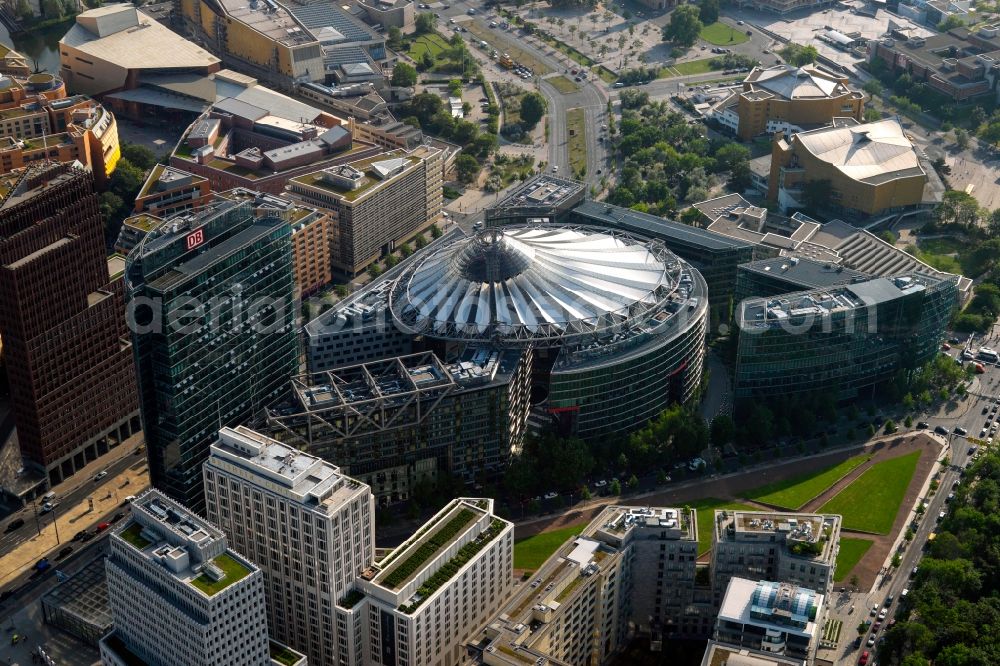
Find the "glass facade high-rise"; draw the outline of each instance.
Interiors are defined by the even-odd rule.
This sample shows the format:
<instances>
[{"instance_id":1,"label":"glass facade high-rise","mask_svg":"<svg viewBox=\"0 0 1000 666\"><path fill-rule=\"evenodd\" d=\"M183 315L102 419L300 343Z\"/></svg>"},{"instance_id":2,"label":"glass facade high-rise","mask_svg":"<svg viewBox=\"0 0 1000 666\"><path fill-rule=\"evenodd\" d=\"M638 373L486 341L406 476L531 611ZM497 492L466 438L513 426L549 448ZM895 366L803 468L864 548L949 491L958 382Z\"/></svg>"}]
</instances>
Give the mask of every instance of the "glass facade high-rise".
<instances>
[{"instance_id":1,"label":"glass facade high-rise","mask_svg":"<svg viewBox=\"0 0 1000 666\"><path fill-rule=\"evenodd\" d=\"M736 399L766 399L811 392L833 392L838 400L853 398L894 377L898 371L915 369L933 358L958 300L956 281L919 274L909 274L823 289L745 300L737 308L739 335L734 383Z\"/></svg>"},{"instance_id":2,"label":"glass facade high-rise","mask_svg":"<svg viewBox=\"0 0 1000 666\"><path fill-rule=\"evenodd\" d=\"M256 217L250 202L223 202L200 213L173 218L145 238L128 256L126 274L129 302L128 312L135 351L142 414L153 485L186 506L201 512L204 505L201 467L219 428L237 425L278 397L298 367L290 225L279 216Z\"/></svg>"}]
</instances>

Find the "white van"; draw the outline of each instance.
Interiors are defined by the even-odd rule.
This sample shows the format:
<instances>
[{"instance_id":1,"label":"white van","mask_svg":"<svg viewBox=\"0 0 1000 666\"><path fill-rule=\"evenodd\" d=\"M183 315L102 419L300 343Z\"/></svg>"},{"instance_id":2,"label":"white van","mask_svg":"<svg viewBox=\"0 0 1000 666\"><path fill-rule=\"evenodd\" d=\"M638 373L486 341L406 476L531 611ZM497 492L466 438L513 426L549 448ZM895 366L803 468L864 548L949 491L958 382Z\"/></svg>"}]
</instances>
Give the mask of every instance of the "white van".
<instances>
[{"instance_id":1,"label":"white van","mask_svg":"<svg viewBox=\"0 0 1000 666\"><path fill-rule=\"evenodd\" d=\"M51 491L47 493L42 498L45 503L49 503L57 497L57 494L53 491Z\"/></svg>"}]
</instances>

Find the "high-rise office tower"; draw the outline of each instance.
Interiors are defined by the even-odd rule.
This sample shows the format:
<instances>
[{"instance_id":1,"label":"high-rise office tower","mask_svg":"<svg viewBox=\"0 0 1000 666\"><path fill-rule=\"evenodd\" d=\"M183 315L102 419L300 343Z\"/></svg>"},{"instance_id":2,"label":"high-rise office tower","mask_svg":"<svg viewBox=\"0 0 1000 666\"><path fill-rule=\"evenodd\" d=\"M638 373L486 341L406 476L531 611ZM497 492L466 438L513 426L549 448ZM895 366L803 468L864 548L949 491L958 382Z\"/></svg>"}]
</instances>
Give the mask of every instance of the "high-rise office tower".
<instances>
[{"instance_id":1,"label":"high-rise office tower","mask_svg":"<svg viewBox=\"0 0 1000 666\"><path fill-rule=\"evenodd\" d=\"M5 176L0 204L0 326L21 453L30 466L46 474L49 485L57 484L100 456L139 429L137 394L131 347L123 316L124 296L120 257L116 264L106 256L103 223L91 173L71 165L45 164Z\"/></svg>"},{"instance_id":2,"label":"high-rise office tower","mask_svg":"<svg viewBox=\"0 0 1000 666\"><path fill-rule=\"evenodd\" d=\"M335 466L269 438L241 425L234 429L223 428L204 468L207 519L224 531L234 547L242 551L265 572L270 636L308 655L311 663L332 666L345 663L338 658L336 605L353 585L355 578L374 562L374 499L370 487L341 474Z\"/></svg>"},{"instance_id":3,"label":"high-rise office tower","mask_svg":"<svg viewBox=\"0 0 1000 666\"><path fill-rule=\"evenodd\" d=\"M127 314L132 326L142 414L153 485L194 511L204 508L201 468L220 427L238 424L255 411L275 400L297 368L297 341L294 327L293 274L289 223L277 216L256 217L250 202L225 201L199 212L169 219L128 253L126 275L129 301Z\"/></svg>"},{"instance_id":4,"label":"high-rise office tower","mask_svg":"<svg viewBox=\"0 0 1000 666\"><path fill-rule=\"evenodd\" d=\"M142 663L157 666L271 666L273 654L282 653L283 663L304 666L305 660L281 646L268 644L263 573L247 559L228 548L225 535L218 528L201 519L157 491L151 489L131 504L131 515L112 531L106 565L108 593L115 629L101 640L100 648L103 665L112 666Z\"/></svg>"}]
</instances>

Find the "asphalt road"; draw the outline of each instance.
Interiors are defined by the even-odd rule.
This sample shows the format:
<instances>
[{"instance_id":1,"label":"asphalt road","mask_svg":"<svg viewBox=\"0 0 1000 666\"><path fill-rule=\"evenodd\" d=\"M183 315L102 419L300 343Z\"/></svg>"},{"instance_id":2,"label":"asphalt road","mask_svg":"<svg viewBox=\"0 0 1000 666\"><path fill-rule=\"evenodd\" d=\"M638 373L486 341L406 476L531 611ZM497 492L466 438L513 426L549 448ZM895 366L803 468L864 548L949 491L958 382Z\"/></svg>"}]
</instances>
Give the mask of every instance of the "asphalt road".
<instances>
[{"instance_id":1,"label":"asphalt road","mask_svg":"<svg viewBox=\"0 0 1000 666\"><path fill-rule=\"evenodd\" d=\"M947 497L969 459L968 453L970 445L966 438L952 433L956 427L964 427L972 437L977 437L987 417L982 414L983 406L991 405L1000 392L1000 368L988 366L987 373L979 377L979 387L974 387L969 399L953 412L963 411L960 415L939 417L925 414L915 417L915 421L926 421L932 430L938 426L946 427L950 433L947 438L949 445L943 454L951 457L951 465L940 472L938 491L929 498L927 508L921 517L911 510L907 523L917 521L914 539L900 554L902 562L895 575L879 577L873 592L864 591L854 594L831 595L831 616L844 620L837 651L837 663L843 665L856 664L862 653L867 650L873 653L876 648L866 645L872 631L864 633L861 647L855 648L856 627L863 619L872 619L870 612L872 606L888 607L887 621L895 616L901 602L901 592L911 584L913 567L918 567L929 535L937 529L940 511L946 510ZM875 635L877 642L884 634L886 621ZM890 594L893 598L892 603L885 603Z\"/></svg>"},{"instance_id":2,"label":"asphalt road","mask_svg":"<svg viewBox=\"0 0 1000 666\"><path fill-rule=\"evenodd\" d=\"M33 603L50 590L59 582L55 572L71 575L91 560L98 551L106 548L108 532L86 542L76 542L72 544L74 551L62 560L56 560L56 554L63 548L67 546L65 542L47 556L52 563L52 567L42 574L34 576L32 568L28 568L14 580L3 587L5 593L9 591L13 594L0 603L0 617L5 617L22 608ZM112 516L114 512L110 512L99 519L106 520Z\"/></svg>"},{"instance_id":3,"label":"asphalt road","mask_svg":"<svg viewBox=\"0 0 1000 666\"><path fill-rule=\"evenodd\" d=\"M5 554L13 550L20 544L38 535L42 528L49 526L56 517L76 506L90 496L101 496L117 491L122 498L133 493L127 489L113 488L108 485L113 478L130 466L146 464L146 457L127 452L121 458L107 465L108 476L101 482L94 483L90 478L82 479L76 487L63 494L60 490L72 483L72 479L57 487L59 503L53 511L46 514L36 513L36 505L30 505L7 517L0 525L4 531L0 537L0 554ZM6 531L9 524L18 519L24 519L24 525L10 532ZM60 534L61 540L65 542L72 538L73 534ZM90 524L96 524L102 520L96 516ZM80 529L91 526L82 522ZM41 506L41 500L37 506Z\"/></svg>"},{"instance_id":4,"label":"asphalt road","mask_svg":"<svg viewBox=\"0 0 1000 666\"><path fill-rule=\"evenodd\" d=\"M587 171L585 181L589 184L598 184L604 174L597 174L598 169L606 173L608 155L599 139L601 126L607 122L606 106L607 94L597 87L605 85L592 77L577 84L581 90L568 94L561 93L543 79L537 79L540 91L547 98L549 129L548 152L549 169L557 165L560 174L572 177L572 173L569 169L568 136L566 124L566 112L573 108L583 108L585 112L585 125L587 149ZM450 31L453 27L447 19L464 17L459 26L471 20L476 22L483 30L490 31L498 44L509 44L515 46L547 65L556 73L567 74L570 67L579 67L563 54L553 56L551 47L540 47L532 40L528 39L518 31L504 31L497 28L489 28L490 12L482 10L480 3L460 0L450 4L448 8L433 8L425 11L434 11L441 16L439 27ZM470 17L467 12L472 7L478 12ZM496 63L488 62L483 68L496 67Z\"/></svg>"}]
</instances>

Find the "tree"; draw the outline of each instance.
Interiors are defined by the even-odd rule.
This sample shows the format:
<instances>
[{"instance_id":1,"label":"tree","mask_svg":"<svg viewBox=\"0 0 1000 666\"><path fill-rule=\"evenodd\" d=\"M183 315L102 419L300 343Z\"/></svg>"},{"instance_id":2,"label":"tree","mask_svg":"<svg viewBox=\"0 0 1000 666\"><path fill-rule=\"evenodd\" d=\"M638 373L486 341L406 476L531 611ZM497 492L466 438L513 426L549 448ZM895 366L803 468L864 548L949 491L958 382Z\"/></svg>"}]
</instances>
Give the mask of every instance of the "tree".
<instances>
[{"instance_id":1,"label":"tree","mask_svg":"<svg viewBox=\"0 0 1000 666\"><path fill-rule=\"evenodd\" d=\"M142 185L145 179L145 171L132 164L129 160L123 158L119 160L115 169L109 181L109 190L117 195L124 201L134 201L135 197Z\"/></svg>"},{"instance_id":2,"label":"tree","mask_svg":"<svg viewBox=\"0 0 1000 666\"><path fill-rule=\"evenodd\" d=\"M387 33L390 47L397 50L401 48L403 44L402 32L398 26L390 26Z\"/></svg>"},{"instance_id":3,"label":"tree","mask_svg":"<svg viewBox=\"0 0 1000 666\"><path fill-rule=\"evenodd\" d=\"M123 207L124 203L123 199L115 193L109 191L101 193L99 206L100 206L101 213L105 220L106 225L119 211Z\"/></svg>"},{"instance_id":4,"label":"tree","mask_svg":"<svg viewBox=\"0 0 1000 666\"><path fill-rule=\"evenodd\" d=\"M393 68L391 80L391 85L398 87L410 87L416 84L417 80L417 73L414 67L404 62L398 62Z\"/></svg>"},{"instance_id":5,"label":"tree","mask_svg":"<svg viewBox=\"0 0 1000 666\"><path fill-rule=\"evenodd\" d=\"M423 34L428 33L434 30L436 22L436 18L432 12L425 12L417 15L415 22L416 34Z\"/></svg>"},{"instance_id":6,"label":"tree","mask_svg":"<svg viewBox=\"0 0 1000 666\"><path fill-rule=\"evenodd\" d=\"M794 43L790 43L779 51L779 54L791 65L798 67L812 63L816 61L818 57L818 51L814 45L803 46Z\"/></svg>"},{"instance_id":7,"label":"tree","mask_svg":"<svg viewBox=\"0 0 1000 666\"><path fill-rule=\"evenodd\" d=\"M475 158L470 155L463 153L456 158L455 165L457 176L460 182L467 184L472 183L476 178L481 168L479 163Z\"/></svg>"},{"instance_id":8,"label":"tree","mask_svg":"<svg viewBox=\"0 0 1000 666\"><path fill-rule=\"evenodd\" d=\"M702 0L698 3L699 9L699 20L705 25L710 25L718 21L719 17L719 0Z\"/></svg>"},{"instance_id":9,"label":"tree","mask_svg":"<svg viewBox=\"0 0 1000 666\"><path fill-rule=\"evenodd\" d=\"M885 230L879 234L879 237L887 243L891 245L895 245L897 238L896 234L889 230Z\"/></svg>"},{"instance_id":10,"label":"tree","mask_svg":"<svg viewBox=\"0 0 1000 666\"><path fill-rule=\"evenodd\" d=\"M959 128L955 128L953 131L955 143L960 149L964 149L968 148L970 140L969 134L966 130Z\"/></svg>"},{"instance_id":11,"label":"tree","mask_svg":"<svg viewBox=\"0 0 1000 666\"><path fill-rule=\"evenodd\" d=\"M64 8L62 4L59 0L41 0L40 6L42 14L45 18L52 19L62 18L64 15Z\"/></svg>"},{"instance_id":12,"label":"tree","mask_svg":"<svg viewBox=\"0 0 1000 666\"><path fill-rule=\"evenodd\" d=\"M424 52L421 57L420 65L424 71L431 70L434 66L434 59L429 50Z\"/></svg>"},{"instance_id":13,"label":"tree","mask_svg":"<svg viewBox=\"0 0 1000 666\"><path fill-rule=\"evenodd\" d=\"M609 486L609 490L610 494L616 496L621 494L621 485L618 479L616 478L611 481Z\"/></svg>"},{"instance_id":14,"label":"tree","mask_svg":"<svg viewBox=\"0 0 1000 666\"><path fill-rule=\"evenodd\" d=\"M882 114L878 109L872 108L867 108L864 112L864 118L865 122L872 122L882 119Z\"/></svg>"},{"instance_id":15,"label":"tree","mask_svg":"<svg viewBox=\"0 0 1000 666\"><path fill-rule=\"evenodd\" d=\"M542 95L536 92L532 92L527 94L521 99L520 111L520 115L522 122L525 126L529 130L537 124L545 114L546 110L546 100Z\"/></svg>"},{"instance_id":16,"label":"tree","mask_svg":"<svg viewBox=\"0 0 1000 666\"><path fill-rule=\"evenodd\" d=\"M685 47L690 47L696 42L703 27L702 23L699 18L700 10L696 5L681 5L672 12L669 23L662 29L662 37L664 41L669 41L678 46Z\"/></svg>"},{"instance_id":17,"label":"tree","mask_svg":"<svg viewBox=\"0 0 1000 666\"><path fill-rule=\"evenodd\" d=\"M17 18L21 20L25 20L32 17L32 10L30 5L27 0L17 0L14 11Z\"/></svg>"},{"instance_id":18,"label":"tree","mask_svg":"<svg viewBox=\"0 0 1000 666\"><path fill-rule=\"evenodd\" d=\"M441 229L437 224L433 224L430 229L432 239L437 239L441 237L443 233Z\"/></svg>"},{"instance_id":19,"label":"tree","mask_svg":"<svg viewBox=\"0 0 1000 666\"><path fill-rule=\"evenodd\" d=\"M938 24L937 29L941 32L946 32L955 28L961 27L965 24L957 14L951 14Z\"/></svg>"},{"instance_id":20,"label":"tree","mask_svg":"<svg viewBox=\"0 0 1000 666\"><path fill-rule=\"evenodd\" d=\"M747 147L735 142L728 142L715 151L715 157L720 168L719 171L730 171L739 168L744 165L748 167L751 154Z\"/></svg>"},{"instance_id":21,"label":"tree","mask_svg":"<svg viewBox=\"0 0 1000 666\"><path fill-rule=\"evenodd\" d=\"M866 82L863 87L864 91L873 97L880 95L884 88L883 84L877 79L873 78Z\"/></svg>"},{"instance_id":22,"label":"tree","mask_svg":"<svg viewBox=\"0 0 1000 666\"><path fill-rule=\"evenodd\" d=\"M735 434L735 426L731 417L725 414L721 414L713 418L710 429L710 440L714 446L721 447L733 441Z\"/></svg>"},{"instance_id":23,"label":"tree","mask_svg":"<svg viewBox=\"0 0 1000 666\"><path fill-rule=\"evenodd\" d=\"M157 158L154 152L148 148L140 144L132 143L122 143L120 147L121 153L121 158L126 160L139 169L146 171L153 167L157 162Z\"/></svg>"}]
</instances>

